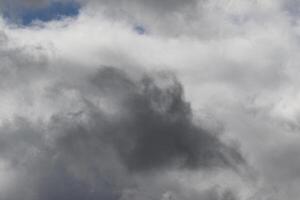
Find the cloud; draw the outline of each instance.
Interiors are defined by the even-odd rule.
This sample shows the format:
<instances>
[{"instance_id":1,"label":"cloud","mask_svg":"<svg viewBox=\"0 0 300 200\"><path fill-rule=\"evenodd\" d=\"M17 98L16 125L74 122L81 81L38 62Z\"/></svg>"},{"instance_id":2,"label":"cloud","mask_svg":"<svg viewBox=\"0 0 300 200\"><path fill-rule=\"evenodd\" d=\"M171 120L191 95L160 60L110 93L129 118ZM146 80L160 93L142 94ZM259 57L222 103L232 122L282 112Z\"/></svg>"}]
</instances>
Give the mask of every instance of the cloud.
<instances>
[{"instance_id":1,"label":"cloud","mask_svg":"<svg viewBox=\"0 0 300 200\"><path fill-rule=\"evenodd\" d=\"M176 80L170 80L172 85L162 89L157 86L151 77L145 77L141 83L137 83L142 87L137 87L133 82L124 77L122 73L110 69L106 69L98 74L100 75L94 79L94 84L109 91L109 93L117 98L121 99L125 98L123 104L126 109L124 112L129 114L129 116L124 116L125 120L113 125L113 131L120 134L113 137L114 133L108 133L115 141L123 158L129 167L137 170L150 168L149 169L171 164L175 161L182 162L182 167L192 168L218 166L224 166L231 165L231 161L227 156L232 157L232 161L242 162L242 157L234 150L222 145L216 137L196 126L192 122L192 114L189 104L184 101L182 87ZM125 97L119 97L120 93L124 93Z\"/></svg>"},{"instance_id":2,"label":"cloud","mask_svg":"<svg viewBox=\"0 0 300 200\"><path fill-rule=\"evenodd\" d=\"M298 199L299 193L297 188L299 184L297 154L300 142L298 137L299 123L299 21L297 12L299 4L295 1L188 1L95 1L83 1L77 18L63 18L26 27L22 27L1 19L0 78L0 112L1 131L0 142L0 198L33 199L62 198L75 195L81 198L122 199L239 199L244 200L259 199ZM23 7L41 8L48 3L34 2L23 5L16 1L12 5L19 9Z\"/></svg>"},{"instance_id":3,"label":"cloud","mask_svg":"<svg viewBox=\"0 0 300 200\"><path fill-rule=\"evenodd\" d=\"M104 67L95 74L85 77L79 87L61 80L49 88L47 96L52 97L63 95L66 91L73 91L77 93L70 101L76 101L80 108L73 108L55 113L49 121L32 122L23 117L18 117L13 120L2 125L0 132L0 159L14 174L10 188L2 193L4 199L38 199L49 200L54 198L93 199L120 199L128 188L138 189L136 176L147 179L148 174L164 174L166 170L185 171L218 168L230 168L235 170L238 165L243 164L244 160L238 150L225 144L214 134L201 128L194 124L192 112L189 105L184 99L182 86L175 78L167 73L155 75L146 74L132 77L122 70L110 67ZM148 195L153 195L158 197L166 191L171 183L166 183L162 190ZM140 198L148 199L142 191ZM148 187L154 187L151 180ZM56 90L50 89L59 86ZM83 85L87 86L84 90Z\"/></svg>"}]
</instances>

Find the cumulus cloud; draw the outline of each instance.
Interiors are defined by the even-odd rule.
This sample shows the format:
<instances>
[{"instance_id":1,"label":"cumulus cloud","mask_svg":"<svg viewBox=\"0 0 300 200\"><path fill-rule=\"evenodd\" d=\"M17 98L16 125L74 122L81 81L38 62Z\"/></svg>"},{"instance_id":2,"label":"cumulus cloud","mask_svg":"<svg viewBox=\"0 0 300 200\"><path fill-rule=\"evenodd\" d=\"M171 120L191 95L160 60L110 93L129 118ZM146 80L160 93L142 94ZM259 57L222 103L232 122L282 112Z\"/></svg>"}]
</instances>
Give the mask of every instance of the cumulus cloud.
<instances>
[{"instance_id":1,"label":"cumulus cloud","mask_svg":"<svg viewBox=\"0 0 300 200\"><path fill-rule=\"evenodd\" d=\"M147 177L150 172L157 176L167 170L192 170L218 168L230 168L235 171L238 165L245 163L238 150L225 144L214 134L194 124L190 106L184 99L182 86L174 77L167 74L154 76L144 75L140 77L131 78L122 70L105 66L95 74L85 77L83 82L78 85L79 80L74 84L60 80L48 89L44 95L55 97L69 91L73 91L75 96L68 100L75 101L77 108L65 109L53 115L49 121L32 122L23 117L18 117L2 125L0 141L1 141L0 157L5 166L14 172L15 176L8 190L1 193L4 199L62 199L66 198L81 199L97 199L101 198L110 199L126 199L126 190L138 190L136 177ZM158 192L149 180L150 189L156 192L147 194L158 198L166 198L164 194L171 183L166 182ZM149 199L145 193L139 191L136 195L143 199ZM213 197L207 199L221 199L212 193ZM68 104L67 99L62 99Z\"/></svg>"},{"instance_id":2,"label":"cumulus cloud","mask_svg":"<svg viewBox=\"0 0 300 200\"><path fill-rule=\"evenodd\" d=\"M27 9L46 9L53 1L0 1L3 18L0 22L0 96L0 198L6 200L28 199L32 200L57 199L162 199L210 200L297 199L300 195L297 187L299 183L297 154L300 141L298 135L299 127L299 27L298 2L293 0L258 1L206 0L170 1L119 1L91 0L78 2L81 10L76 17L68 16L25 26L4 16L8 10L19 17L17 12Z\"/></svg>"}]
</instances>

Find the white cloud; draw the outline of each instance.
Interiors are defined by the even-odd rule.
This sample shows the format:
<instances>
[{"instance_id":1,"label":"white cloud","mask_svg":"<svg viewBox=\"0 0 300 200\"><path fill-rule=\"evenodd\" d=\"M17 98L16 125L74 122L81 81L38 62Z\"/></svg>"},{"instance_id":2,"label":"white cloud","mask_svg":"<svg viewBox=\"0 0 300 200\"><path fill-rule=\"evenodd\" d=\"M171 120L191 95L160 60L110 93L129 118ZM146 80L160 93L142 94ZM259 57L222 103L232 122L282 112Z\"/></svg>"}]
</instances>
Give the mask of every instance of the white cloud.
<instances>
[{"instance_id":1,"label":"white cloud","mask_svg":"<svg viewBox=\"0 0 300 200\"><path fill-rule=\"evenodd\" d=\"M299 183L297 154L300 141L298 137L299 123L299 56L299 20L294 10L299 7L296 1L213 1L179 1L173 2L165 1L124 1L122 5L116 1L94 1L85 4L78 17L54 21L30 27L20 27L1 21L0 28L2 33L0 55L1 64L0 69L1 82L0 118L2 122L13 119L15 115L22 116L33 121L47 120L61 111L69 111L71 107L78 107L78 111L84 106L75 91L67 89L58 96L48 96L48 88L59 87L59 83L85 88L84 80L104 65L141 70L137 72L167 70L175 72L185 89L186 97L191 103L194 111L202 123L206 120L216 128L223 127L224 131L223 137L226 142L236 140L250 165L251 171L240 175L224 170L218 176L203 172L191 178L183 173L175 176L182 177L182 181L176 186L169 186L177 192L177 187L185 188L189 183L199 185L199 194L206 187L216 185L229 185L241 199L298 199L299 194L297 187ZM133 30L137 22L147 28L147 34L139 35ZM152 190L144 193L151 193L159 190L153 186ZM162 198L167 198L171 193L166 191ZM212 183L203 182L204 178L211 179ZM155 180L150 179L148 183L155 186ZM249 173L254 173L254 178L250 178Z\"/></svg>"}]
</instances>

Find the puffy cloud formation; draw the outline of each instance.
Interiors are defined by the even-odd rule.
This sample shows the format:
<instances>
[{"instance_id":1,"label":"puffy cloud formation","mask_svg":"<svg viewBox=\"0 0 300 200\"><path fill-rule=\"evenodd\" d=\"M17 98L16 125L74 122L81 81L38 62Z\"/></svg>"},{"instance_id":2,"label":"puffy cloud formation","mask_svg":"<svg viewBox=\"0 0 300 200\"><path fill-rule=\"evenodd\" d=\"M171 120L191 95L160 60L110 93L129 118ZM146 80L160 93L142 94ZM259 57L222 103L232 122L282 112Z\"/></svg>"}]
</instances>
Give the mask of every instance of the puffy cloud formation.
<instances>
[{"instance_id":1,"label":"puffy cloud formation","mask_svg":"<svg viewBox=\"0 0 300 200\"><path fill-rule=\"evenodd\" d=\"M164 179L165 171L206 170L213 168L230 168L235 171L237 166L245 162L237 150L222 143L217 136L198 127L192 122L192 115L189 104L183 100L182 87L174 78L160 77L156 80L146 75L140 80L133 81L121 70L106 67L91 76L84 77L83 81L76 80L76 85L59 82L49 88L44 95L51 95L55 102L59 96L72 91L72 99L63 98L57 101L75 101L72 110L65 109L53 114L47 122L33 122L23 117L17 117L10 122L4 123L1 130L1 159L5 168L14 171L15 177L7 191L2 191L3 199L64 199L68 198L77 199L119 199L136 198L151 199L143 194L135 194L135 190L139 190L139 180L149 184L149 189L154 190L153 180L147 180L148 176L156 176L166 183L161 186L165 191L154 191L148 194L156 198L167 198L167 188L174 184ZM213 195L219 195L215 192L208 191ZM134 190L133 194L126 190ZM228 197L227 191L223 194Z\"/></svg>"},{"instance_id":2,"label":"puffy cloud formation","mask_svg":"<svg viewBox=\"0 0 300 200\"><path fill-rule=\"evenodd\" d=\"M110 1L102 0L72 1L79 5L78 16L65 15L45 22L37 14L31 24L20 24L23 10L47 9L53 3L70 3L71 1L11 1L1 0L0 4L2 16L0 24L0 200L100 199L123 200L168 200L172 199L189 200L298 200L300 195L298 188L300 182L298 157L300 140L299 135L299 49L299 3L295 0L236 1L232 0L219 1L215 0L172 0Z\"/></svg>"}]
</instances>

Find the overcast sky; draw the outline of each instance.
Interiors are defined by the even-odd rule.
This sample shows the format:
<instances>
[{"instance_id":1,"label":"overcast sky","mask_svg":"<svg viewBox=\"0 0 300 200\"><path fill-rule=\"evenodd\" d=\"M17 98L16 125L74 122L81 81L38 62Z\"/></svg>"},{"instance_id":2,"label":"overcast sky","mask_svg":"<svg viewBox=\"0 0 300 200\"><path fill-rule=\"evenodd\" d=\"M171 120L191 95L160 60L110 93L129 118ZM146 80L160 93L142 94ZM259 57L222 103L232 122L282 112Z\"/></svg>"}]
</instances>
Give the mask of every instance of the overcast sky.
<instances>
[{"instance_id":1,"label":"overcast sky","mask_svg":"<svg viewBox=\"0 0 300 200\"><path fill-rule=\"evenodd\" d=\"M69 0L0 0L0 200L299 200L300 193L300 2L295 0Z\"/></svg>"}]
</instances>

